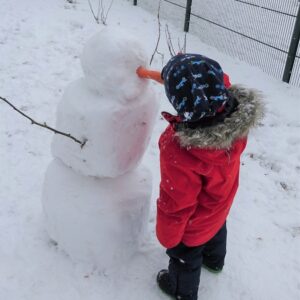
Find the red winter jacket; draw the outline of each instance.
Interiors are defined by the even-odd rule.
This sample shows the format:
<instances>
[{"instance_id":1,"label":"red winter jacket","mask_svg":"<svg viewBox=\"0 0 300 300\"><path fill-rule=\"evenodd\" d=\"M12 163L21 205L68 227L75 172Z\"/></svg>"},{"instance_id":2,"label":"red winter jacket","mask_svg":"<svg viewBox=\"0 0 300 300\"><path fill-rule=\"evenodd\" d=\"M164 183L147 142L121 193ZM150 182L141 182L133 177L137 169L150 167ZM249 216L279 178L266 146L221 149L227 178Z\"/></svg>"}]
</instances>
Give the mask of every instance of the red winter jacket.
<instances>
[{"instance_id":1,"label":"red winter jacket","mask_svg":"<svg viewBox=\"0 0 300 300\"><path fill-rule=\"evenodd\" d=\"M176 132L171 123L159 139L161 173L160 194L157 203L157 223L156 230L158 239L164 247L171 248L182 242L188 246L197 246L205 243L211 239L223 225L227 217L239 184L240 157L246 146L247 141L246 137L250 128L258 122L262 112L259 95L252 91L239 86L232 86L229 90L239 103L238 108L224 123L196 130L186 129Z\"/></svg>"}]
</instances>

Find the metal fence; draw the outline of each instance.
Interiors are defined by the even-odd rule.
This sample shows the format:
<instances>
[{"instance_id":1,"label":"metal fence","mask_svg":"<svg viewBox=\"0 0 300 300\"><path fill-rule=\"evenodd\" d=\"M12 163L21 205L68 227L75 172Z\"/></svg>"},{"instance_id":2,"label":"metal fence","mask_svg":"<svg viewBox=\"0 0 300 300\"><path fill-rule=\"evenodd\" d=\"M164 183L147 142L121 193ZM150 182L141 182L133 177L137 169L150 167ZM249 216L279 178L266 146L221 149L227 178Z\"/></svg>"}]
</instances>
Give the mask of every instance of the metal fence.
<instances>
[{"instance_id":1,"label":"metal fence","mask_svg":"<svg viewBox=\"0 0 300 300\"><path fill-rule=\"evenodd\" d=\"M217 48L221 51L238 58L260 68L268 74L300 87L300 47L299 43L300 35L300 4L299 0L194 0L160 0L166 5L165 10L173 8L172 12L182 19L184 31L189 31L199 36L202 41ZM148 0L134 0L134 5L143 5Z\"/></svg>"}]
</instances>

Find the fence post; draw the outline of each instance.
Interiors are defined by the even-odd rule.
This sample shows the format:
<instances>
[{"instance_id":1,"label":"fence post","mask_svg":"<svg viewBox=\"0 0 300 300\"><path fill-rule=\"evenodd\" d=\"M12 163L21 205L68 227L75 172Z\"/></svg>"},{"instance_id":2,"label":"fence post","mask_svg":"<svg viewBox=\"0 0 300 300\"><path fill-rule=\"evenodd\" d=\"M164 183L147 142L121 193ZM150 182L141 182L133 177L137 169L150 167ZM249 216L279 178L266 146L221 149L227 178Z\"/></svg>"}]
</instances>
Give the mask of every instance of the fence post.
<instances>
[{"instance_id":1,"label":"fence post","mask_svg":"<svg viewBox=\"0 0 300 300\"><path fill-rule=\"evenodd\" d=\"M190 20L191 12L192 4L192 0L187 0L186 8L185 21L184 27L184 31L187 32L189 31Z\"/></svg>"},{"instance_id":2,"label":"fence post","mask_svg":"<svg viewBox=\"0 0 300 300\"><path fill-rule=\"evenodd\" d=\"M300 39L300 6L299 4L297 16L295 24L291 42L290 45L287 59L286 63L283 77L282 81L289 83L290 81L297 53L297 51Z\"/></svg>"},{"instance_id":3,"label":"fence post","mask_svg":"<svg viewBox=\"0 0 300 300\"><path fill-rule=\"evenodd\" d=\"M137 0L133 0L133 5L136 6L137 6Z\"/></svg>"}]
</instances>

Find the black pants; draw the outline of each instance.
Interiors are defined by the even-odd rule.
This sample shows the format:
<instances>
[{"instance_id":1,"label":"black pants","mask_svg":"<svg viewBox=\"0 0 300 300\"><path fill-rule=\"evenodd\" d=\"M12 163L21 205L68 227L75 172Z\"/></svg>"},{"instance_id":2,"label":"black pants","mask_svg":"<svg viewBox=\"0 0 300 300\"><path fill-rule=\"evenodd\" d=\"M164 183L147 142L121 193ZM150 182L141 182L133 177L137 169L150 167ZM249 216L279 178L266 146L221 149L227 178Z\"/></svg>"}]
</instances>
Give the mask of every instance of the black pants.
<instances>
[{"instance_id":1,"label":"black pants","mask_svg":"<svg viewBox=\"0 0 300 300\"><path fill-rule=\"evenodd\" d=\"M195 247L188 247L182 243L171 249L167 249L166 253L170 257L169 266L169 274L171 282L176 288L176 295L179 295L186 299L196 300L200 281L201 267L203 262L209 266L221 268L223 267L226 253L226 245L227 235L226 222L213 238L203 245Z\"/></svg>"}]
</instances>

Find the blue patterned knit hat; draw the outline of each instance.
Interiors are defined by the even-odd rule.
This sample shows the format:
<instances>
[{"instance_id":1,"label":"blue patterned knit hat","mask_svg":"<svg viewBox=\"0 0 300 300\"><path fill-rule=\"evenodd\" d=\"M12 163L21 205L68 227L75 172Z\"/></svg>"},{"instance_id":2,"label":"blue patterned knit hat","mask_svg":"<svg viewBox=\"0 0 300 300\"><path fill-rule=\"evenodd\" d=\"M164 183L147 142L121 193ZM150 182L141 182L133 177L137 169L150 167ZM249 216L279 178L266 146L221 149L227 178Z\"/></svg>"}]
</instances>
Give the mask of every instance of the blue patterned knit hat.
<instances>
[{"instance_id":1,"label":"blue patterned knit hat","mask_svg":"<svg viewBox=\"0 0 300 300\"><path fill-rule=\"evenodd\" d=\"M229 100L229 95L227 90L224 85L223 70L217 62L204 56L196 54L179 54L171 58L162 71L162 77L164 81L166 94L173 107L174 107L183 122L195 122L205 117L214 117L225 105Z\"/></svg>"}]
</instances>

